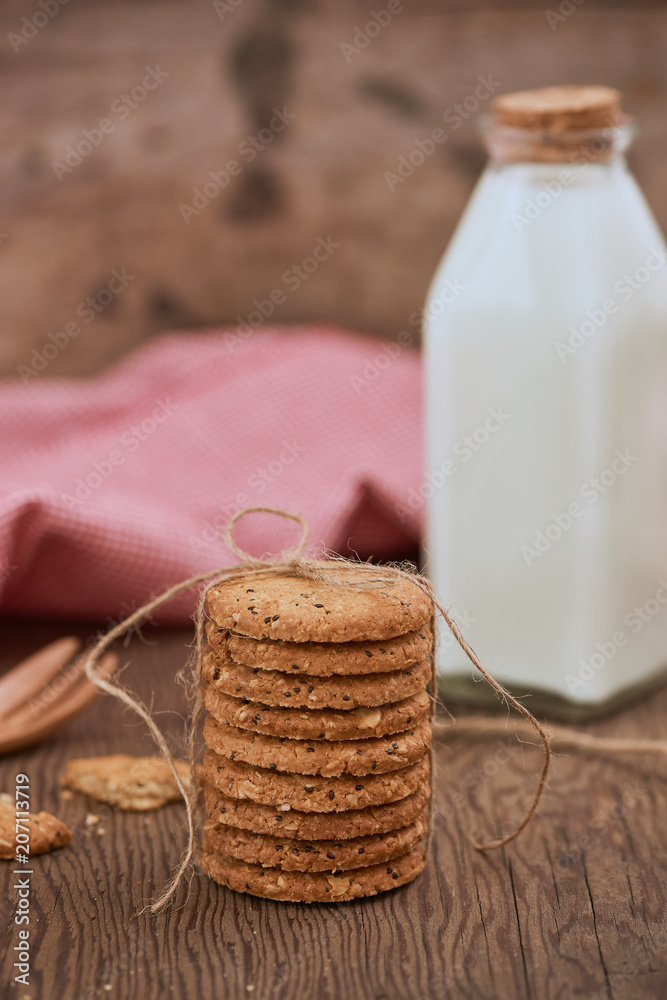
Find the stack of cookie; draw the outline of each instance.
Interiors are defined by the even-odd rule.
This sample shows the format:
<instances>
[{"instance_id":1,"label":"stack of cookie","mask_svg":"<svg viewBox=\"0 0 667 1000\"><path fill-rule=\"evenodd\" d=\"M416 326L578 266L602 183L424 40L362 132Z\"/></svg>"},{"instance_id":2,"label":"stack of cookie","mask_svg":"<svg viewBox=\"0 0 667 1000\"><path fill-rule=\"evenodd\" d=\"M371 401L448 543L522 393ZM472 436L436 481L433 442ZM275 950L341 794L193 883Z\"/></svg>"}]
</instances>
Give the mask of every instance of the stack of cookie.
<instances>
[{"instance_id":1,"label":"stack of cookie","mask_svg":"<svg viewBox=\"0 0 667 1000\"><path fill-rule=\"evenodd\" d=\"M322 579L306 580L288 575L261 575L218 585L208 592L208 646L203 659L206 706L204 775L206 814L203 861L211 877L230 888L278 900L338 902L384 891L411 881L422 869L430 784L430 699L427 689L431 676L432 633L430 624L433 608L426 594L407 578L397 577L391 586L377 586L378 568L334 562L322 564Z\"/></svg>"}]
</instances>

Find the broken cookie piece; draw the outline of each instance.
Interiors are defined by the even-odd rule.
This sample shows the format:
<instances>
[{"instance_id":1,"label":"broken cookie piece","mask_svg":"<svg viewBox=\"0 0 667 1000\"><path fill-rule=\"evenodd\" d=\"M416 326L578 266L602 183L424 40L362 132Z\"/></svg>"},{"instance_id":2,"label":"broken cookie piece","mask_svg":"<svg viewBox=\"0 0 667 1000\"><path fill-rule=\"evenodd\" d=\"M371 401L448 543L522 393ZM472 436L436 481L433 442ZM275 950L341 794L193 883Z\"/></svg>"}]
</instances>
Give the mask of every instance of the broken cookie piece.
<instances>
[{"instance_id":1,"label":"broken cookie piece","mask_svg":"<svg viewBox=\"0 0 667 1000\"><path fill-rule=\"evenodd\" d=\"M72 833L64 823L48 812L42 811L30 815L29 819L23 819L20 823L28 828L29 843L25 846L29 847L29 855L43 854L68 845L72 839ZM0 859L14 859L16 855L16 836L17 832L15 800L6 792L0 795Z\"/></svg>"},{"instance_id":2,"label":"broken cookie piece","mask_svg":"<svg viewBox=\"0 0 667 1000\"><path fill-rule=\"evenodd\" d=\"M139 757L123 754L69 760L62 782L65 787L84 793L124 811L150 811L182 798L171 769L164 759L157 756ZM189 765L183 761L177 761L176 765L180 778L188 785L190 774Z\"/></svg>"}]
</instances>

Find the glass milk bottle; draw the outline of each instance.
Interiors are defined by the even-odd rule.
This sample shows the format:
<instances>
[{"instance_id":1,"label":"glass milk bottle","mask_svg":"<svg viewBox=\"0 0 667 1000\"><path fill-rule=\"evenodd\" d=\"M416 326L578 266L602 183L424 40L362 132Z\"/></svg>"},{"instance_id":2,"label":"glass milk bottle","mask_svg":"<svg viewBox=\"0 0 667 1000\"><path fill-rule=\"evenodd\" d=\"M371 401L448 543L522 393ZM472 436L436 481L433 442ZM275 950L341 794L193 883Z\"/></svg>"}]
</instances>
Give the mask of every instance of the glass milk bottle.
<instances>
[{"instance_id":1,"label":"glass milk bottle","mask_svg":"<svg viewBox=\"0 0 667 1000\"><path fill-rule=\"evenodd\" d=\"M620 94L606 87L555 87L497 97L493 117L482 126L490 159L433 281L425 309L427 464L423 492L428 499L426 566L439 596L447 602L485 666L514 693L531 695L530 708L576 719L598 714L651 686L667 663L667 253L662 235L624 159L635 127L620 111ZM459 647L443 632L437 653L440 683L444 693L474 700L486 693Z\"/></svg>"}]
</instances>

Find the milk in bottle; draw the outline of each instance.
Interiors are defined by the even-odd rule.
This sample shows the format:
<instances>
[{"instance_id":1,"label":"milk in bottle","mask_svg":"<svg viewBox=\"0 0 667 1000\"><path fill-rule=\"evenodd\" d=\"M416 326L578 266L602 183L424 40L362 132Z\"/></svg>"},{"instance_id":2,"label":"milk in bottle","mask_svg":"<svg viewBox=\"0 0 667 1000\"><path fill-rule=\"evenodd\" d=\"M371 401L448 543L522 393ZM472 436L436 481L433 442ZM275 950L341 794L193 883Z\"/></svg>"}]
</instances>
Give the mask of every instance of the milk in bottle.
<instances>
[{"instance_id":1,"label":"milk in bottle","mask_svg":"<svg viewBox=\"0 0 667 1000\"><path fill-rule=\"evenodd\" d=\"M620 112L620 94L606 87L557 87L502 96L482 130L491 158L433 280L425 310L425 344L428 520L426 566L439 595L448 603L485 666L514 693L534 695L529 704L574 717L594 714L653 682L667 662L667 254L663 237L624 159L635 125ZM471 668L458 646L442 634L438 657L439 678L446 691L477 694L485 685L471 685Z\"/></svg>"}]
</instances>

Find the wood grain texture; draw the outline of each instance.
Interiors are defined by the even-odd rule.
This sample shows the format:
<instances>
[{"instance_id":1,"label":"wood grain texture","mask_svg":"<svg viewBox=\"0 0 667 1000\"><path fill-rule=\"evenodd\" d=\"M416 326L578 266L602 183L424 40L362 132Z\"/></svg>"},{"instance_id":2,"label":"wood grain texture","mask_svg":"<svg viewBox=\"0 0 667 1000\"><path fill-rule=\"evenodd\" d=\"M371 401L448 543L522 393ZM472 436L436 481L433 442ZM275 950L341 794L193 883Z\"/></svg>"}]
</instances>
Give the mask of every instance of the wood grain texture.
<instances>
[{"instance_id":1,"label":"wood grain texture","mask_svg":"<svg viewBox=\"0 0 667 1000\"><path fill-rule=\"evenodd\" d=\"M24 44L10 41L34 9L23 0L5 0L0 9L1 162L0 219L0 374L13 375L70 322L79 320L81 331L47 364L47 376L95 371L158 330L238 323L275 289L285 294L271 318L287 322L330 320L389 337L405 331L418 340L421 308L431 277L485 161L475 122L488 101L447 129L447 138L413 173L392 188L385 178L440 126L447 110L473 96L481 75L503 91L560 82L599 82L619 87L643 128L631 156L638 177L663 227L667 222L667 189L663 182L667 143L664 121L667 104L667 12L661 3L571 3L571 15L551 25L545 14L561 0L538 5L516 0L407 0L385 28L347 57L341 47L362 38L373 9L385 9L385 0L244 0L219 6L221 18L210 0L117 0L68 3ZM149 65L170 74L124 117L112 113L114 130L59 180L53 167L109 114L112 104L141 83ZM234 158L244 168L186 222L178 209ZM87 323L76 310L107 287L112 270L124 268L133 280ZM277 106L296 117L250 160L240 147L268 124ZM282 277L329 237L339 246L312 274L286 285Z\"/></svg>"},{"instance_id":2,"label":"wood grain texture","mask_svg":"<svg viewBox=\"0 0 667 1000\"><path fill-rule=\"evenodd\" d=\"M175 906L158 918L139 911L166 880L185 843L183 808L177 804L149 814L121 814L82 796L61 800L57 780L69 757L117 752L150 753L153 749L141 725L106 698L102 699L48 745L0 761L0 790L10 790L19 769L30 776L33 807L52 810L74 829L73 846L32 861L32 987L12 988L13 903L11 863L0 862L3 958L0 969L1 996L47 1000L92 1000L96 998L224 998L228 1000L349 1000L571 1000L659 998L667 994L667 933L665 765L641 758L633 765L589 755L559 753L540 815L519 840L501 851L481 855L470 844L470 834L491 835L504 828L531 793L540 760L536 748L516 740L511 723L502 739L437 743L437 807L428 868L415 883L380 897L333 906L282 904L233 893L196 873ZM152 630L131 642L127 683L157 707L176 750L182 737L182 691L172 680L191 636L185 631ZM606 735L665 736L667 688L615 718L586 728ZM58 623L5 622L0 627L1 669L71 628ZM103 831L84 825L87 812L98 814ZM75 630L89 638L90 625Z\"/></svg>"}]
</instances>

